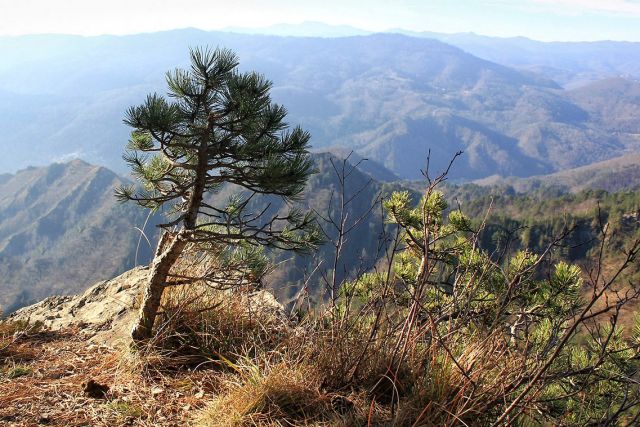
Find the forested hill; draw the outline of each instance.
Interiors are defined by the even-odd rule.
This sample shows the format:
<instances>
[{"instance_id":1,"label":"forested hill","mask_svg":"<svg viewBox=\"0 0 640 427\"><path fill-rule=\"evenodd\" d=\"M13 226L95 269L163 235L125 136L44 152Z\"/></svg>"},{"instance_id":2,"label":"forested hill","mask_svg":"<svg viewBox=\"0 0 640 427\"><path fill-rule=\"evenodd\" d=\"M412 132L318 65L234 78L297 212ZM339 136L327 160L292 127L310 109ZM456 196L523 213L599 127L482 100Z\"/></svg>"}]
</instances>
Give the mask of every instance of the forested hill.
<instances>
[{"instance_id":1,"label":"forested hill","mask_svg":"<svg viewBox=\"0 0 640 427\"><path fill-rule=\"evenodd\" d=\"M52 160L64 160L78 156L124 173L120 152L129 135L121 120L125 109L142 101L148 92L163 92L162 72L185 65L187 46L225 46L238 52L242 68L258 71L274 82L273 98L287 107L291 124L301 124L312 133L314 149L342 146L380 163L402 178L418 178L430 148L433 168L444 167L454 152L461 149L467 153L452 173L452 178L475 179L496 174L522 176L538 175L608 159L640 148L638 132L632 125L640 104L635 95L639 84L628 77L612 84L623 89L611 93L596 85L569 92L546 75L519 70L482 59L438 40L394 34L378 34L339 38L284 37L184 30L119 37L32 36L0 38L0 128L0 144L13 150L0 160L0 173L11 172L30 164L47 164ZM624 114L620 120L610 120L611 105Z\"/></svg>"},{"instance_id":2,"label":"forested hill","mask_svg":"<svg viewBox=\"0 0 640 427\"><path fill-rule=\"evenodd\" d=\"M135 206L116 204L112 189L124 181L108 170L79 161L42 168L30 168L13 175L4 176L0 184L0 268L3 274L0 303L6 311L55 293L62 294L76 292L97 280L108 278L133 266L139 238L138 228L144 224L147 214ZM605 219L625 227L623 236L631 237L628 227L636 223L630 220L640 206L637 191L611 193L588 190L566 195L566 186L538 184L538 188L529 187L527 193L519 194L513 188L500 185L483 187L475 185L447 186L444 190L453 207L460 205L463 211L479 221L493 200L492 215L488 229L493 237L484 240L486 247L495 249L495 236L511 228L520 230L512 236L512 247L529 247L538 251L552 234L560 232L563 226L576 221L589 237L597 233L594 223L598 201ZM424 184L420 182L383 184L377 177L389 177L390 173L380 167L352 156L348 160L358 165L357 169L333 154L319 153L313 155L317 171L310 179L304 198L299 204L304 211L313 209L326 218L338 219L340 215L340 179L338 173L344 164L348 176L345 187L346 197L356 196L345 209L349 225L375 205L377 197L402 188L411 189L416 202ZM267 281L282 299L293 298L307 274L314 273L310 283L312 293L320 300L326 291L322 276L330 277L334 250L329 242L314 256L302 257L280 254L277 268ZM350 233L337 265L338 280L372 268L382 255L381 243L383 222L378 206ZM161 217L151 217L145 230L152 241L151 246L142 239L137 263L147 263L158 232L153 228ZM278 198L259 198L252 207L261 211L268 203L274 211L287 206ZM321 224L327 231L330 239L336 239L336 227L320 219ZM588 251L578 253L573 249L571 261L584 261ZM230 194L224 191L213 199L223 204Z\"/></svg>"},{"instance_id":3,"label":"forested hill","mask_svg":"<svg viewBox=\"0 0 640 427\"><path fill-rule=\"evenodd\" d=\"M492 176L484 179L475 181L475 183L484 186L498 186L512 189L517 192L527 192L534 191L542 187L553 188L561 192L578 192L588 189L598 189L613 192L624 190L635 189L640 185L640 154L631 153L626 155L589 165L557 172L552 174L525 178Z\"/></svg>"},{"instance_id":4,"label":"forested hill","mask_svg":"<svg viewBox=\"0 0 640 427\"><path fill-rule=\"evenodd\" d=\"M557 238L567 232L567 236L553 247L552 258L586 266L586 272L597 264L598 252L603 230L606 229L608 249L603 265L612 270L623 255L622 251L640 237L640 189L613 192L598 190L584 190L571 194L560 192L557 187L543 187L524 193L507 192L504 187L482 188L482 196L471 186L458 188L447 193L451 199L460 201L463 211L472 217L478 226L486 218L486 228L481 234L482 246L491 253L497 254L527 249L535 253L542 253ZM626 273L638 279L640 271L636 263Z\"/></svg>"},{"instance_id":5,"label":"forested hill","mask_svg":"<svg viewBox=\"0 0 640 427\"><path fill-rule=\"evenodd\" d=\"M0 185L0 309L7 312L54 294L69 294L81 291L98 280L108 279L134 266L149 263L158 234L155 225L164 218L159 214L147 218L148 212L132 204L119 204L114 197L114 188L128 181L105 168L76 160L40 168L29 168L12 175L1 176ZM339 218L341 192L338 171L344 170L347 175L345 193L347 197L356 196L345 208L349 226L359 217L368 212L385 186L375 179L393 176L382 167L354 157L346 159L327 153L312 154L317 172L310 177L303 200L297 206L305 211L313 209L325 217ZM330 268L333 252L328 243L316 255L304 258L280 253L275 255L279 266L267 281L282 298L289 298L295 294L309 267L321 262L313 279L313 291L319 298L323 297L320 274ZM361 268L371 268L378 259L378 239L382 221L377 210L351 232L337 265L339 280ZM286 210L287 204L278 197L257 198L251 207L258 209ZM213 203L226 203L232 190L228 188L210 197ZM336 230L329 224L321 221L330 238L336 238ZM138 233L146 223L145 232L149 242Z\"/></svg>"},{"instance_id":6,"label":"forested hill","mask_svg":"<svg viewBox=\"0 0 640 427\"><path fill-rule=\"evenodd\" d=\"M157 232L154 227L161 217L151 217L146 228L152 246L142 239L138 250L139 232L135 229L145 223L147 213L133 205L119 205L113 197L113 188L125 181L108 170L79 161L42 168L30 168L13 175L3 176L0 182L0 271L3 277L0 288L0 304L6 312L52 294L66 294L79 291L95 281L108 278L133 266L137 249L139 265L148 262ZM486 248L494 251L504 244L507 235L512 249L527 248L538 251L565 227L577 227L563 256L571 262L586 262L593 253L592 240L598 235L597 206L604 222L609 222L621 246L635 237L639 223L637 213L640 208L640 190L611 192L588 190L567 194L567 186L539 183L522 194L507 186L448 185L443 189L453 208L458 206L479 223L491 204L491 215L482 241ZM338 281L373 268L383 255L383 219L376 201L379 195L389 195L392 190L411 189L416 203L425 183L383 183L375 176L390 177L382 167L361 162L357 157L349 158L357 167L330 153L313 154L317 172L310 179L303 199L297 205L305 211L314 210L326 218L340 219L340 174L343 164L348 175L345 187L345 197L356 196L344 209L349 227L361 216L366 216L349 234L336 265ZM303 257L281 254L277 257L278 266L266 282L285 301L296 296L302 282L312 273L309 290L318 300L326 297L325 277L331 277L335 250L330 241L312 256ZM252 207L260 211L269 204L272 210L286 209L286 205L279 198L258 198ZM336 239L337 231L332 224L319 219L330 240ZM230 193L224 191L213 199L223 204ZM570 182L557 179L555 183Z\"/></svg>"},{"instance_id":7,"label":"forested hill","mask_svg":"<svg viewBox=\"0 0 640 427\"><path fill-rule=\"evenodd\" d=\"M4 178L0 184L0 308L6 312L55 294L67 294L79 292L99 280L108 279L133 267L136 260L141 264L149 263L152 252L148 244L143 241L138 250L139 232L133 227L142 227L147 214L134 206L118 204L113 196L114 188L125 181L106 168L90 165L78 159L64 164L55 164L42 168L29 168ZM153 240L154 229L150 226L147 232Z\"/></svg>"}]
</instances>

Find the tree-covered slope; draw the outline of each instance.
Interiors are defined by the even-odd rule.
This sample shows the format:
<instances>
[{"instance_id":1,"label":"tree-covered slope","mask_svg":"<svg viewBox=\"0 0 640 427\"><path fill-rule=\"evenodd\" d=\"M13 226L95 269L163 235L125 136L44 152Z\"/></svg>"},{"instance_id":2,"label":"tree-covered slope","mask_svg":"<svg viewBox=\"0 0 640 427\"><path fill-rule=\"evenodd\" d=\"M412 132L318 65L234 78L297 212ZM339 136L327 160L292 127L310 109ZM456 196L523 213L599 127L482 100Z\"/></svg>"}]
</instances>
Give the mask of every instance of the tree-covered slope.
<instances>
[{"instance_id":1,"label":"tree-covered slope","mask_svg":"<svg viewBox=\"0 0 640 427\"><path fill-rule=\"evenodd\" d=\"M0 300L4 310L8 311L52 294L66 294L80 291L97 280L106 279L133 266L139 235L135 228L144 225L146 212L134 206L117 204L112 190L124 180L103 168L76 161L65 164L55 164L45 168L30 168L13 175L4 175L0 181L0 271L3 277L0 288ZM586 167L581 173L553 175L547 179L525 181L514 188L503 183L487 186L470 185L448 185L443 188L452 207L460 206L463 211L479 222L493 199L492 213L483 242L488 249L496 250L498 236L512 229L512 249L527 247L540 251L549 236L559 232L565 224L577 224L579 228L572 241L577 246L570 251L569 262L585 262L592 249L588 244L598 233L594 220L598 201L604 219L619 225L616 236L624 243L635 234L637 224L634 215L639 206L637 192L615 192L619 187L609 188L613 193L584 191L578 182L585 185L611 181L611 175L600 175ZM317 173L311 176L303 198L295 203L304 211L314 210L324 217L339 220L341 195L340 172L343 166L349 175L345 182L345 199L353 198L344 211L348 228L363 214L365 218L348 234L335 269L338 282L373 268L384 254L383 223L377 197L401 189L409 189L415 197L425 188L421 181L382 183L366 172L367 162L352 156L345 164L342 157L318 152L313 157ZM305 256L275 253L276 268L264 282L285 302L295 297L306 279L309 293L317 300L328 297L327 281L331 283L335 250L332 244L338 234L334 226L319 217L319 222L327 232L329 241L315 253ZM255 198L251 208L257 212L267 208L272 212L285 211L287 206L279 197ZM142 239L138 261L141 265L149 261L150 246ZM214 203L225 203L233 191L228 187L209 199ZM154 247L157 231L153 226L160 218L151 218L146 229ZM623 174L627 167L635 168L634 158L627 158L627 163L620 166L622 182L634 179ZM575 196L565 193L575 184ZM596 181L586 180L589 175ZM618 169L610 167L613 174Z\"/></svg>"},{"instance_id":2,"label":"tree-covered slope","mask_svg":"<svg viewBox=\"0 0 640 427\"><path fill-rule=\"evenodd\" d=\"M461 200L462 210L479 224L485 220L486 228L481 234L482 246L491 253L499 254L508 251L512 252L525 249L538 253L542 252L559 237L566 234L564 238L553 245L551 252L555 258L582 265L588 269L596 267L602 232L606 230L608 251L601 262L605 270L613 268L623 254L622 250L631 246L634 241L640 237L640 192L637 188L633 190L611 191L587 189L574 193L567 193L555 186L542 186L524 193L517 193L510 187L496 186L479 189L472 185L451 188L447 195L453 200ZM640 269L635 261L626 272L637 279Z\"/></svg>"},{"instance_id":3,"label":"tree-covered slope","mask_svg":"<svg viewBox=\"0 0 640 427\"><path fill-rule=\"evenodd\" d=\"M107 169L75 160L64 164L53 164L47 167L24 169L0 182L0 307L7 312L53 294L68 294L80 291L99 280L108 279L134 266L140 233L134 227L142 227L147 213L133 207L118 204L113 196L114 188L124 180ZM137 255L138 263L148 263L151 253L149 245L143 240ZM148 226L149 235L153 236L154 230Z\"/></svg>"},{"instance_id":4,"label":"tree-covered slope","mask_svg":"<svg viewBox=\"0 0 640 427\"><path fill-rule=\"evenodd\" d=\"M559 191L578 192L588 189L596 189L614 192L623 190L636 189L640 184L640 154L630 153L625 155L611 159L576 168L569 169L551 174L525 178L492 176L474 182L483 186L494 186L511 187L517 192L523 193L533 191L542 187L553 187Z\"/></svg>"}]
</instances>

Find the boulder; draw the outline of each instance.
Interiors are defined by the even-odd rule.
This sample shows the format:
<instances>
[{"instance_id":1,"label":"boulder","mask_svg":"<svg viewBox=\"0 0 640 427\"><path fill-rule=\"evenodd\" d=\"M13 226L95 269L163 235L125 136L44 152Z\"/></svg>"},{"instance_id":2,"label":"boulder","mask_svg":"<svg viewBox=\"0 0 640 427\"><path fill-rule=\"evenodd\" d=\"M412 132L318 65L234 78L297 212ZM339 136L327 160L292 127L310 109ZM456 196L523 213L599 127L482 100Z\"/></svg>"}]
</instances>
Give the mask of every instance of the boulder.
<instances>
[{"instance_id":1,"label":"boulder","mask_svg":"<svg viewBox=\"0 0 640 427\"><path fill-rule=\"evenodd\" d=\"M33 305L20 309L8 317L12 320L27 321L31 323L40 322L49 329L54 330L77 327L93 341L111 342L120 339L126 338L137 313L140 296L148 275L148 267L136 267L113 279L100 282L88 289L84 293L74 296L53 296Z\"/></svg>"},{"instance_id":2,"label":"boulder","mask_svg":"<svg viewBox=\"0 0 640 427\"><path fill-rule=\"evenodd\" d=\"M47 329L56 330L77 327L80 332L86 335L88 340L111 345L118 341L128 341L130 331L137 316L143 290L149 274L149 267L137 267L109 280L100 282L88 289L83 294L72 296L53 296L33 305L20 309L9 316L10 320L42 323ZM284 308L271 293L265 290L235 293L227 290L229 299L239 297L251 312L257 312L287 322L287 318Z\"/></svg>"}]
</instances>

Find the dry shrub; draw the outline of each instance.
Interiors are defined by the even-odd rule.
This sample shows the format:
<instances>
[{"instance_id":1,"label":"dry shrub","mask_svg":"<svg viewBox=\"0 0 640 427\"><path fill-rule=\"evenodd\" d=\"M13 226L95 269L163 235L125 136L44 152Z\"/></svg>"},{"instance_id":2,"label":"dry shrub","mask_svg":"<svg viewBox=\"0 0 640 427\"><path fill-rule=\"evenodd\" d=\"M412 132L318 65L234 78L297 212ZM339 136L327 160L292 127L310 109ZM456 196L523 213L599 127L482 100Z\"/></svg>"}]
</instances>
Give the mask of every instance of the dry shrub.
<instances>
[{"instance_id":1,"label":"dry shrub","mask_svg":"<svg viewBox=\"0 0 640 427\"><path fill-rule=\"evenodd\" d=\"M380 401L389 402L397 392L398 381L389 380L394 376L391 367L393 344L391 339L378 339L368 340L370 333L366 329L356 325L348 326L344 323L339 327L318 327L310 334L304 337L307 343L308 358L313 360L323 375L323 385L331 390L338 391L353 389L367 390ZM406 370L404 366L401 369L403 375Z\"/></svg>"},{"instance_id":2,"label":"dry shrub","mask_svg":"<svg viewBox=\"0 0 640 427\"><path fill-rule=\"evenodd\" d=\"M505 385L513 382L522 372L523 366L498 330L494 335L484 336L460 332L443 340L438 339L439 334L432 325L422 325L408 338L404 351L398 347L398 322L393 320L395 314L390 307L384 316L387 320L374 325L371 321L371 313L356 311L333 323L319 321L307 327L306 335L296 337L306 343L305 360L313 360L315 369L322 378L322 388L329 393L349 393L354 403L351 413L365 425L370 422L374 425L404 426L423 425L478 425L496 415L493 411L505 394ZM358 395L360 399L353 399L352 395Z\"/></svg>"},{"instance_id":3,"label":"dry shrub","mask_svg":"<svg viewBox=\"0 0 640 427\"><path fill-rule=\"evenodd\" d=\"M201 283L196 283L184 286L171 286L165 293L156 334L145 352L146 356L155 358L152 363L156 366L190 366L213 362L218 364L227 360L233 361L244 355L256 355L262 352L276 347L287 334L288 326L275 305L269 303L270 299L263 293L249 293L239 290L218 290Z\"/></svg>"},{"instance_id":4,"label":"dry shrub","mask_svg":"<svg viewBox=\"0 0 640 427\"><path fill-rule=\"evenodd\" d=\"M316 368L308 364L282 361L271 366L268 365L261 367L248 360L236 366L240 379L230 379L225 392L215 398L208 407L197 416L198 425L211 427L220 426L313 425L329 422L338 415L332 409L331 398L320 390L321 377Z\"/></svg>"},{"instance_id":5,"label":"dry shrub","mask_svg":"<svg viewBox=\"0 0 640 427\"><path fill-rule=\"evenodd\" d=\"M518 359L511 354L501 338L496 335L481 339L474 337L456 347L450 341L445 348L441 342L433 341L429 347L412 349L417 353L410 356L414 385L410 393L400 402L397 413L394 419L395 425L485 425L495 414L491 410L504 394L504 386L523 369Z\"/></svg>"}]
</instances>

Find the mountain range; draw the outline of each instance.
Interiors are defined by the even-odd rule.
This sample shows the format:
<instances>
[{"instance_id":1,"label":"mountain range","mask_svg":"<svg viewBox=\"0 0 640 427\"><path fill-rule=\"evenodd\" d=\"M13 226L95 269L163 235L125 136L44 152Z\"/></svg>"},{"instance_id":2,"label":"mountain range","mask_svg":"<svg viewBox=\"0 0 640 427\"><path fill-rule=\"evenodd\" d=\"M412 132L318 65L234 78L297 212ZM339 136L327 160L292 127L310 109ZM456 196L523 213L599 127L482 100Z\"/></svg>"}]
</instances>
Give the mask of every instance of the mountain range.
<instances>
[{"instance_id":1,"label":"mountain range","mask_svg":"<svg viewBox=\"0 0 640 427\"><path fill-rule=\"evenodd\" d=\"M91 165L79 159L42 167L31 167L12 174L0 175L0 309L6 313L54 294L63 295L75 293L100 280L106 280L135 266L148 264L160 232L155 226L164 219L159 213L152 215L135 205L118 203L114 196L114 188L130 182L105 168ZM347 174L345 196L353 199L346 208L347 226L352 226L355 219L366 214L386 185L377 181L373 176L390 177L381 166L363 167L367 162L356 158L347 160L328 153L312 154L317 172L310 177L303 199L296 203L305 211L314 210L324 217L339 218L340 208L338 204L340 187L337 172L344 165ZM313 256L303 257L281 252L273 254L276 267L266 282L283 301L293 298L308 273L315 273L310 279L312 294L319 299L323 298L324 287L320 285L322 275L330 274L330 261L334 255L328 242ZM379 215L370 215L347 236L342 255L337 264L337 279L342 280L360 267L372 268L378 258L378 239L382 222ZM284 212L289 207L280 197L254 197L249 208L257 211ZM234 190L226 187L218 193L207 195L211 204L224 203ZM336 239L337 231L323 221L319 221L329 239ZM348 160L355 161L362 170L350 164Z\"/></svg>"},{"instance_id":2,"label":"mountain range","mask_svg":"<svg viewBox=\"0 0 640 427\"><path fill-rule=\"evenodd\" d=\"M188 29L130 36L83 37L44 35L0 38L0 146L8 152L0 161L0 174L29 166L80 157L120 172L126 172L120 156L129 134L121 120L127 107L141 103L148 92L164 92L164 71L188 64L188 46L225 46L238 52L242 69L259 71L274 81L273 99L289 108L288 121L301 124L313 134L312 144L316 150L355 150L359 155L374 160L401 178L420 178L430 152L430 167L434 170L445 168L454 152L462 149L466 153L451 175L458 180L479 179L494 175L523 177L551 173L624 155L640 149L638 82L636 44L613 43L610 52L627 51L627 57L598 55L591 44L571 45L582 60L569 70L573 83L541 70L555 67L551 57L563 57L563 50L553 44L532 44L538 53L530 56L532 65L498 58L503 64L482 59L454 45L420 35L376 34L341 37L288 37ZM610 67L593 66L597 74L579 67L605 60ZM503 39L482 40L500 47ZM578 86L576 79L590 82ZM544 57L546 46L552 47Z\"/></svg>"},{"instance_id":3,"label":"mountain range","mask_svg":"<svg viewBox=\"0 0 640 427\"><path fill-rule=\"evenodd\" d=\"M145 223L146 213L136 207L117 203L113 195L114 188L128 182L106 168L87 164L79 159L64 163L57 163L43 168L29 168L12 175L4 175L0 182L0 307L5 313L53 294L67 294L77 292L98 281L108 279L131 268L136 264L146 264L151 260L152 251L135 227L142 228ZM154 217L150 219L146 232L150 238L154 239Z\"/></svg>"},{"instance_id":4,"label":"mountain range","mask_svg":"<svg viewBox=\"0 0 640 427\"><path fill-rule=\"evenodd\" d=\"M640 75L640 43L615 41L579 42L544 42L521 37L494 37L481 35L470 32L464 33L442 33L427 31L411 31L400 28L391 28L382 33L403 34L408 36L435 39L457 47L475 56L503 65L544 75L554 80L565 87L572 88L613 76L623 76L638 79ZM298 24L280 24L259 28L249 28L227 27L225 31L247 34L305 37L341 37L370 35L374 32L343 25L331 25L320 22L309 21Z\"/></svg>"},{"instance_id":5,"label":"mountain range","mask_svg":"<svg viewBox=\"0 0 640 427\"><path fill-rule=\"evenodd\" d=\"M155 225L163 220L160 214L150 215L135 205L116 203L113 188L130 182L107 169L78 160L38 168L31 167L14 174L0 174L0 308L6 313L53 294L69 294L81 291L94 282L108 279L134 266L149 263L158 236ZM372 269L383 255L383 222L377 200L395 190L409 190L417 201L424 188L424 182L392 181L393 174L380 165L348 153L338 156L328 153L313 153L312 157L317 172L310 177L303 199L297 202L300 209L317 211L320 224L326 232L329 241L310 257L283 253L273 253L276 267L265 282L283 302L293 301L303 281L307 281L309 294L316 300L326 298L325 278L330 279L335 250L331 243L337 236L337 230L322 218L340 219L340 180L337 173L346 167L345 200L353 199L345 208L346 225L349 229L360 216L365 217L347 236L336 269L338 281L352 277L355 273ZM502 197L500 205L493 208L493 212L514 210L511 206L518 197L531 203L541 197L549 206L567 200L566 193L600 188L611 192L620 191L620 200L635 203L635 194L627 191L636 189L640 180L640 153L546 176L521 179L492 177L473 184L446 184L445 193L452 206L461 206L464 212L482 217L492 198ZM276 197L256 197L248 209L283 213L288 204ZM232 189L226 188L219 193L208 195L211 204L224 203ZM575 207L562 207L569 213L580 213L582 196L577 196ZM531 207L519 207L520 217L526 216ZM526 191L531 197L516 195ZM590 194L587 198L601 197Z\"/></svg>"}]
</instances>

